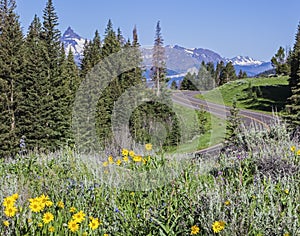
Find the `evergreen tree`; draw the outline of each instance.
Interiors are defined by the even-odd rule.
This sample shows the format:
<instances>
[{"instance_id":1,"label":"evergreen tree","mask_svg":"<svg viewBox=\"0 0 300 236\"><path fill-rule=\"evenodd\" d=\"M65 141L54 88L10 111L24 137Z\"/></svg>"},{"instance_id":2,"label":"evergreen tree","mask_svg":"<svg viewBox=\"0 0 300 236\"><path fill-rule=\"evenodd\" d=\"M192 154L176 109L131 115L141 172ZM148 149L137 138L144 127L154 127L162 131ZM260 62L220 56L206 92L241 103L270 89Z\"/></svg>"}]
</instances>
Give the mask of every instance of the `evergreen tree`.
<instances>
[{"instance_id":1,"label":"evergreen tree","mask_svg":"<svg viewBox=\"0 0 300 236\"><path fill-rule=\"evenodd\" d=\"M197 91L198 89L196 85L196 75L194 74L190 74L192 73L188 72L182 81L180 86L180 90L190 90Z\"/></svg>"},{"instance_id":2,"label":"evergreen tree","mask_svg":"<svg viewBox=\"0 0 300 236\"><path fill-rule=\"evenodd\" d=\"M91 48L91 42L87 40L85 40L83 51L83 56L80 63L80 74L81 78L85 78L85 77L87 74L93 67L91 64L90 54Z\"/></svg>"},{"instance_id":3,"label":"evergreen tree","mask_svg":"<svg viewBox=\"0 0 300 236\"><path fill-rule=\"evenodd\" d=\"M19 140L21 137L21 128L19 125L20 112L19 103L22 99L22 86L23 80L24 58L23 44L24 42L22 33L18 17L15 12L16 4L15 0L1 0L0 3L0 75L0 129L0 141L1 145L0 150L0 157L12 156L19 150L18 145Z\"/></svg>"},{"instance_id":4,"label":"evergreen tree","mask_svg":"<svg viewBox=\"0 0 300 236\"><path fill-rule=\"evenodd\" d=\"M171 89L176 90L178 89L177 84L175 80L173 80L171 84Z\"/></svg>"},{"instance_id":5,"label":"evergreen tree","mask_svg":"<svg viewBox=\"0 0 300 236\"><path fill-rule=\"evenodd\" d=\"M280 46L280 47L275 55L275 56L272 57L271 62L273 67L275 68L277 76L278 75L288 75L289 73L290 68L289 67L286 55L284 48Z\"/></svg>"},{"instance_id":6,"label":"evergreen tree","mask_svg":"<svg viewBox=\"0 0 300 236\"><path fill-rule=\"evenodd\" d=\"M211 71L209 72L207 69L206 65L203 63L199 69L197 76L196 82L198 90L209 90L214 88L215 87L214 80L211 74ZM211 68L209 69L211 70Z\"/></svg>"},{"instance_id":7,"label":"evergreen tree","mask_svg":"<svg viewBox=\"0 0 300 236\"><path fill-rule=\"evenodd\" d=\"M97 134L99 135L99 139L102 145L105 146L111 143L112 139L111 124L111 118L115 100L116 102L121 94L122 89L120 81L120 77L123 75L118 75L117 77L112 79L109 84L102 93L97 106L97 120L96 124ZM109 20L107 26L105 30L105 37L103 43L101 51L101 59L103 60L115 53L121 50L121 45L114 30L113 31L113 26L111 20ZM120 66L121 60L120 58L116 58L113 62L109 60L107 63L114 63L114 65L108 65L108 67L112 67L113 70ZM108 71L106 72L103 71L102 74L107 73L107 78L103 78L106 80L110 77L111 72Z\"/></svg>"},{"instance_id":8,"label":"evergreen tree","mask_svg":"<svg viewBox=\"0 0 300 236\"><path fill-rule=\"evenodd\" d=\"M58 67L58 63L60 56L61 49L61 45L60 40L61 34L58 28L59 23L58 22L58 17L55 11L52 0L48 0L45 8L43 11L43 24L42 37L45 43L47 50L46 64L49 66L49 75L52 80L57 76Z\"/></svg>"},{"instance_id":9,"label":"evergreen tree","mask_svg":"<svg viewBox=\"0 0 300 236\"><path fill-rule=\"evenodd\" d=\"M222 61L218 62L216 67L215 74L214 79L215 77L215 84L218 86L222 85L221 84L221 75L224 68L224 63L225 62Z\"/></svg>"},{"instance_id":10,"label":"evergreen tree","mask_svg":"<svg viewBox=\"0 0 300 236\"><path fill-rule=\"evenodd\" d=\"M117 31L117 38L121 46L124 46L126 44L126 40L124 38L122 34L122 32L120 28L118 28Z\"/></svg>"},{"instance_id":11,"label":"evergreen tree","mask_svg":"<svg viewBox=\"0 0 300 236\"><path fill-rule=\"evenodd\" d=\"M161 83L165 81L166 73L165 50L163 46L163 39L161 33L160 21L157 22L156 31L154 45L152 59L152 65L153 63L151 70L152 71L151 75L152 81L154 81L155 86L157 93L156 91L157 96L159 96L161 88Z\"/></svg>"},{"instance_id":12,"label":"evergreen tree","mask_svg":"<svg viewBox=\"0 0 300 236\"><path fill-rule=\"evenodd\" d=\"M295 39L295 43L292 51L291 54L290 60L291 66L289 82L289 86L291 89L292 94L291 97L289 97L287 102L286 109L288 113L285 118L286 118L291 125L298 126L300 125L300 71L300 24L299 22L298 28Z\"/></svg>"},{"instance_id":13,"label":"evergreen tree","mask_svg":"<svg viewBox=\"0 0 300 236\"><path fill-rule=\"evenodd\" d=\"M243 70L240 70L237 77L239 79L247 78L247 73L242 71Z\"/></svg>"},{"instance_id":14,"label":"evergreen tree","mask_svg":"<svg viewBox=\"0 0 300 236\"><path fill-rule=\"evenodd\" d=\"M74 60L74 56L70 48L66 59L62 61L61 70L62 83L61 88L61 93L62 91L60 102L60 107L62 112L62 116L64 119L64 123L61 127L61 131L64 135L64 141L71 145L74 141L74 139L71 131L72 118L72 114L73 104L75 100L76 93L79 87L81 80L78 68ZM61 51L64 53L64 50Z\"/></svg>"},{"instance_id":15,"label":"evergreen tree","mask_svg":"<svg viewBox=\"0 0 300 236\"><path fill-rule=\"evenodd\" d=\"M89 42L87 41L85 41L85 43L83 53L83 58L81 62L80 69L81 67L81 77L84 78L91 69L101 61L101 41L100 36L98 30L96 30L95 33L93 40Z\"/></svg>"},{"instance_id":16,"label":"evergreen tree","mask_svg":"<svg viewBox=\"0 0 300 236\"><path fill-rule=\"evenodd\" d=\"M45 101L45 113L44 115L46 122L45 130L47 130L48 143L47 144L49 150L54 150L65 144L69 136L69 130L70 124L68 123L69 119L65 114L66 105L66 100L69 95L64 93L66 87L66 83L64 80L63 71L63 67L65 59L65 52L60 41L61 34L58 28L58 17L55 11L52 0L48 0L45 8L43 11L43 16L42 39L46 48L46 54L44 58L44 62L47 66L47 71L45 84L47 91L47 101Z\"/></svg>"},{"instance_id":17,"label":"evergreen tree","mask_svg":"<svg viewBox=\"0 0 300 236\"><path fill-rule=\"evenodd\" d=\"M234 98L230 111L230 115L227 119L226 131L225 144L228 145L238 145L238 135L240 132L241 119L239 115L238 116L239 110L236 105L236 101Z\"/></svg>"},{"instance_id":18,"label":"evergreen tree","mask_svg":"<svg viewBox=\"0 0 300 236\"><path fill-rule=\"evenodd\" d=\"M206 69L210 74L212 79L213 77L214 79L215 73L214 63L213 62L209 62L207 63L206 64Z\"/></svg>"},{"instance_id":19,"label":"evergreen tree","mask_svg":"<svg viewBox=\"0 0 300 236\"><path fill-rule=\"evenodd\" d=\"M109 20L107 26L105 30L105 36L101 53L101 58L104 58L108 56L121 50L121 45L119 40L114 30L113 31L113 26L111 20Z\"/></svg>"},{"instance_id":20,"label":"evergreen tree","mask_svg":"<svg viewBox=\"0 0 300 236\"><path fill-rule=\"evenodd\" d=\"M236 80L237 76L236 75L235 69L231 61L227 63L225 67L223 67L220 73L219 81L219 85L222 85L230 81Z\"/></svg>"},{"instance_id":21,"label":"evergreen tree","mask_svg":"<svg viewBox=\"0 0 300 236\"><path fill-rule=\"evenodd\" d=\"M207 119L208 115L207 117L207 110L206 112L202 106L201 109L197 110L195 110L197 117L198 124L199 129L199 133L200 135L204 134L207 130L208 126L207 128L208 117Z\"/></svg>"},{"instance_id":22,"label":"evergreen tree","mask_svg":"<svg viewBox=\"0 0 300 236\"><path fill-rule=\"evenodd\" d=\"M25 76L23 86L23 98L20 104L22 115L20 119L22 130L22 134L26 136L26 140L27 150L39 149L39 150L47 148L47 122L44 118L44 114L47 113L48 93L47 86L47 66L44 62L44 58L47 50L44 43L41 38L42 26L39 18L36 15L29 28L25 42L25 55L26 59L24 71Z\"/></svg>"}]
</instances>

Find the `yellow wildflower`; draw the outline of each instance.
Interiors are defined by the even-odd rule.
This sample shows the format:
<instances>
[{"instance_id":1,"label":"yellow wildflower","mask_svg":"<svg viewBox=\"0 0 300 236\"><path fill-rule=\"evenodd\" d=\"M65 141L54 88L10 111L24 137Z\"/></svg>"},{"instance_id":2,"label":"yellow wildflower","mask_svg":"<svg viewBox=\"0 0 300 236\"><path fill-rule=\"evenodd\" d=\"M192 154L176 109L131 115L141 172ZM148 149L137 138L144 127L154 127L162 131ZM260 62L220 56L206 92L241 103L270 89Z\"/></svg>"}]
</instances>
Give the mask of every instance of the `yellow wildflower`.
<instances>
[{"instance_id":1,"label":"yellow wildflower","mask_svg":"<svg viewBox=\"0 0 300 236\"><path fill-rule=\"evenodd\" d=\"M296 148L295 146L291 146L290 150L293 152L297 149Z\"/></svg>"},{"instance_id":2,"label":"yellow wildflower","mask_svg":"<svg viewBox=\"0 0 300 236\"><path fill-rule=\"evenodd\" d=\"M225 222L223 221L215 221L212 226L213 231L214 233L218 233L222 231L225 227Z\"/></svg>"},{"instance_id":3,"label":"yellow wildflower","mask_svg":"<svg viewBox=\"0 0 300 236\"><path fill-rule=\"evenodd\" d=\"M64 205L63 201L59 201L57 204L58 207L64 209Z\"/></svg>"},{"instance_id":4,"label":"yellow wildflower","mask_svg":"<svg viewBox=\"0 0 300 236\"><path fill-rule=\"evenodd\" d=\"M128 162L129 160L128 156L124 156L123 159L124 162Z\"/></svg>"},{"instance_id":5,"label":"yellow wildflower","mask_svg":"<svg viewBox=\"0 0 300 236\"><path fill-rule=\"evenodd\" d=\"M7 217L14 217L17 212L17 208L14 206L9 206L5 208L4 213Z\"/></svg>"},{"instance_id":6,"label":"yellow wildflower","mask_svg":"<svg viewBox=\"0 0 300 236\"><path fill-rule=\"evenodd\" d=\"M107 167L109 163L110 162L107 161L103 162L103 167Z\"/></svg>"},{"instance_id":7,"label":"yellow wildflower","mask_svg":"<svg viewBox=\"0 0 300 236\"><path fill-rule=\"evenodd\" d=\"M48 230L50 231L48 232L54 232L55 230L56 229L52 226L50 226Z\"/></svg>"},{"instance_id":8,"label":"yellow wildflower","mask_svg":"<svg viewBox=\"0 0 300 236\"><path fill-rule=\"evenodd\" d=\"M298 157L300 154L300 148L297 152Z\"/></svg>"},{"instance_id":9,"label":"yellow wildflower","mask_svg":"<svg viewBox=\"0 0 300 236\"><path fill-rule=\"evenodd\" d=\"M131 192L130 194L133 198L135 196L135 192Z\"/></svg>"},{"instance_id":10,"label":"yellow wildflower","mask_svg":"<svg viewBox=\"0 0 300 236\"><path fill-rule=\"evenodd\" d=\"M283 236L289 236L291 235L287 232L286 234L285 232Z\"/></svg>"},{"instance_id":11,"label":"yellow wildflower","mask_svg":"<svg viewBox=\"0 0 300 236\"><path fill-rule=\"evenodd\" d=\"M141 162L142 161L142 157L140 156L134 156L133 159L135 162Z\"/></svg>"},{"instance_id":12,"label":"yellow wildflower","mask_svg":"<svg viewBox=\"0 0 300 236\"><path fill-rule=\"evenodd\" d=\"M47 224L54 220L54 217L52 213L48 212L46 212L43 216L43 220L44 224Z\"/></svg>"},{"instance_id":13,"label":"yellow wildflower","mask_svg":"<svg viewBox=\"0 0 300 236\"><path fill-rule=\"evenodd\" d=\"M191 235L195 235L199 233L200 229L197 225L195 225L191 227Z\"/></svg>"},{"instance_id":14,"label":"yellow wildflower","mask_svg":"<svg viewBox=\"0 0 300 236\"><path fill-rule=\"evenodd\" d=\"M10 225L9 221L3 221L3 225L6 227L9 227L9 223Z\"/></svg>"},{"instance_id":15,"label":"yellow wildflower","mask_svg":"<svg viewBox=\"0 0 300 236\"><path fill-rule=\"evenodd\" d=\"M76 221L72 220L68 222L68 227L71 232L75 232L78 231L79 227L79 225Z\"/></svg>"},{"instance_id":16,"label":"yellow wildflower","mask_svg":"<svg viewBox=\"0 0 300 236\"><path fill-rule=\"evenodd\" d=\"M51 202L52 203L47 195L42 194L42 195L35 199L40 202L42 209L46 206L50 206L49 205L51 206Z\"/></svg>"},{"instance_id":17,"label":"yellow wildflower","mask_svg":"<svg viewBox=\"0 0 300 236\"><path fill-rule=\"evenodd\" d=\"M231 202L228 200L223 203L227 206L231 205Z\"/></svg>"},{"instance_id":18,"label":"yellow wildflower","mask_svg":"<svg viewBox=\"0 0 300 236\"><path fill-rule=\"evenodd\" d=\"M43 207L40 201L35 200L31 202L29 206L29 207L33 213L34 212L37 213L41 211L42 209L43 211Z\"/></svg>"},{"instance_id":19,"label":"yellow wildflower","mask_svg":"<svg viewBox=\"0 0 300 236\"><path fill-rule=\"evenodd\" d=\"M82 235L83 236L88 236L88 233L87 232L83 232Z\"/></svg>"},{"instance_id":20,"label":"yellow wildflower","mask_svg":"<svg viewBox=\"0 0 300 236\"><path fill-rule=\"evenodd\" d=\"M143 165L144 164L148 163L147 162L147 159L146 158L142 158Z\"/></svg>"},{"instance_id":21,"label":"yellow wildflower","mask_svg":"<svg viewBox=\"0 0 300 236\"><path fill-rule=\"evenodd\" d=\"M11 196L14 200L17 200L19 198L19 194L17 193L16 193Z\"/></svg>"},{"instance_id":22,"label":"yellow wildflower","mask_svg":"<svg viewBox=\"0 0 300 236\"><path fill-rule=\"evenodd\" d=\"M85 219L85 215L83 211L79 211L79 212L73 215L72 218L72 219L78 223L80 223Z\"/></svg>"},{"instance_id":23,"label":"yellow wildflower","mask_svg":"<svg viewBox=\"0 0 300 236\"><path fill-rule=\"evenodd\" d=\"M45 204L47 207L51 207L53 204L53 202L51 201L46 201Z\"/></svg>"},{"instance_id":24,"label":"yellow wildflower","mask_svg":"<svg viewBox=\"0 0 300 236\"><path fill-rule=\"evenodd\" d=\"M116 162L117 165L120 166L122 162L122 160L118 159Z\"/></svg>"},{"instance_id":25,"label":"yellow wildflower","mask_svg":"<svg viewBox=\"0 0 300 236\"><path fill-rule=\"evenodd\" d=\"M135 155L134 151L130 150L132 151L129 151L129 156L134 157Z\"/></svg>"},{"instance_id":26,"label":"yellow wildflower","mask_svg":"<svg viewBox=\"0 0 300 236\"><path fill-rule=\"evenodd\" d=\"M74 207L71 207L69 211L71 213L73 213L77 211L78 210Z\"/></svg>"},{"instance_id":27,"label":"yellow wildflower","mask_svg":"<svg viewBox=\"0 0 300 236\"><path fill-rule=\"evenodd\" d=\"M113 157L111 156L108 157L108 162L111 164L115 163L114 162Z\"/></svg>"},{"instance_id":28,"label":"yellow wildflower","mask_svg":"<svg viewBox=\"0 0 300 236\"><path fill-rule=\"evenodd\" d=\"M148 151L152 150L152 144L148 143L149 144L145 144L145 149Z\"/></svg>"},{"instance_id":29,"label":"yellow wildflower","mask_svg":"<svg viewBox=\"0 0 300 236\"><path fill-rule=\"evenodd\" d=\"M129 151L126 149L122 149L122 155L124 156L128 156Z\"/></svg>"},{"instance_id":30,"label":"yellow wildflower","mask_svg":"<svg viewBox=\"0 0 300 236\"><path fill-rule=\"evenodd\" d=\"M95 230L99 227L100 223L98 218L93 218L89 224L89 227L93 230Z\"/></svg>"},{"instance_id":31,"label":"yellow wildflower","mask_svg":"<svg viewBox=\"0 0 300 236\"><path fill-rule=\"evenodd\" d=\"M11 196L9 196L5 198L2 205L5 207L12 206L14 205L16 200Z\"/></svg>"},{"instance_id":32,"label":"yellow wildflower","mask_svg":"<svg viewBox=\"0 0 300 236\"><path fill-rule=\"evenodd\" d=\"M289 194L289 190L287 189L286 189L283 191L287 194Z\"/></svg>"},{"instance_id":33,"label":"yellow wildflower","mask_svg":"<svg viewBox=\"0 0 300 236\"><path fill-rule=\"evenodd\" d=\"M109 236L109 234L104 233L104 235L102 236Z\"/></svg>"},{"instance_id":34,"label":"yellow wildflower","mask_svg":"<svg viewBox=\"0 0 300 236\"><path fill-rule=\"evenodd\" d=\"M43 224L42 223L38 223L38 227L42 228L43 226Z\"/></svg>"}]
</instances>

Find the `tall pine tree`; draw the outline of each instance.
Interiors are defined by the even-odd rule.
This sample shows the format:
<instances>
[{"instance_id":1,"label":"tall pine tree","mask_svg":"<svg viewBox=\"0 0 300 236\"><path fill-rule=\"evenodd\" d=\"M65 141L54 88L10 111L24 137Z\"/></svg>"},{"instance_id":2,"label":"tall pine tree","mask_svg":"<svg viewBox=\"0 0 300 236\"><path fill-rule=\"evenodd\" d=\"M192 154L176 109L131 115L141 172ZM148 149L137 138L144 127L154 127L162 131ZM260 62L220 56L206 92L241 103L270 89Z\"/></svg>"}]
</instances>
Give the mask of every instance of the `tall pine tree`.
<instances>
[{"instance_id":1,"label":"tall pine tree","mask_svg":"<svg viewBox=\"0 0 300 236\"><path fill-rule=\"evenodd\" d=\"M286 107L288 114L286 118L291 125L294 126L299 126L300 124L300 24L299 22L298 28L295 39L295 43L292 51L290 59L291 67L289 82L289 86L291 89L292 95L288 99Z\"/></svg>"},{"instance_id":2,"label":"tall pine tree","mask_svg":"<svg viewBox=\"0 0 300 236\"><path fill-rule=\"evenodd\" d=\"M0 141L1 145L0 150L0 157L11 156L18 152L18 144L21 134L19 124L20 111L18 105L22 98L21 84L23 83L23 75L24 61L23 44L24 40L19 21L19 17L15 13L16 4L15 0L1 0L0 4L0 77Z\"/></svg>"},{"instance_id":3,"label":"tall pine tree","mask_svg":"<svg viewBox=\"0 0 300 236\"><path fill-rule=\"evenodd\" d=\"M58 28L58 17L55 11L52 0L48 0L45 8L43 12L43 17L42 38L47 49L44 62L47 66L46 82L45 85L47 89L47 98L48 102L44 104L45 106L45 130L47 130L48 149L54 150L65 143L69 137L69 132L68 127L70 127L69 120L65 113L66 105L66 100L69 95L64 93L66 83L62 74L65 57L65 53L60 41L61 34Z\"/></svg>"},{"instance_id":4,"label":"tall pine tree","mask_svg":"<svg viewBox=\"0 0 300 236\"><path fill-rule=\"evenodd\" d=\"M22 85L24 93L23 94L23 98L20 104L22 112L21 122L22 132L26 137L27 150L43 150L47 148L47 123L44 117L47 108L49 107L45 106L48 102L47 98L48 94L47 86L47 66L44 61L47 50L41 36L42 32L42 25L39 18L36 15L29 28L25 42L25 55L26 59L24 72L25 76L24 82Z\"/></svg>"},{"instance_id":5,"label":"tall pine tree","mask_svg":"<svg viewBox=\"0 0 300 236\"><path fill-rule=\"evenodd\" d=\"M158 97L160 94L161 87L161 83L165 81L166 77L166 69L165 54L165 50L163 46L163 44L164 40L163 40L161 32L160 21L158 21L156 27L156 31L154 45L152 59L152 66L151 71L152 69L151 77L154 82L155 86L157 92L156 93Z\"/></svg>"}]
</instances>

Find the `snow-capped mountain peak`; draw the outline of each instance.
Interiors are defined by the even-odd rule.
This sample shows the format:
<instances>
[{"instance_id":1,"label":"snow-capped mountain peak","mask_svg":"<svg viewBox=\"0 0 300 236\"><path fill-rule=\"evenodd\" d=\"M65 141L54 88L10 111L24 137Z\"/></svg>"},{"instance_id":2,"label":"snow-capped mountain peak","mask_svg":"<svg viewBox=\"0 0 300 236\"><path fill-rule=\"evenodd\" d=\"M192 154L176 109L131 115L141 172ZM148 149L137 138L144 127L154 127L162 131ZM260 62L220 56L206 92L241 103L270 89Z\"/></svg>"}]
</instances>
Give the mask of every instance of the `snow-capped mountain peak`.
<instances>
[{"instance_id":1,"label":"snow-capped mountain peak","mask_svg":"<svg viewBox=\"0 0 300 236\"><path fill-rule=\"evenodd\" d=\"M246 56L236 56L236 57L229 59L227 59L228 62L231 61L233 65L244 66L250 66L255 65L259 66L259 65L263 64L263 62L258 60L256 60L250 57Z\"/></svg>"},{"instance_id":2,"label":"snow-capped mountain peak","mask_svg":"<svg viewBox=\"0 0 300 236\"><path fill-rule=\"evenodd\" d=\"M76 33L75 33L73 29L69 26L65 32L64 33L62 37L62 40L72 40L76 39L80 40L82 38Z\"/></svg>"},{"instance_id":3,"label":"snow-capped mountain peak","mask_svg":"<svg viewBox=\"0 0 300 236\"><path fill-rule=\"evenodd\" d=\"M71 27L68 27L61 38L61 40L64 44L66 53L68 53L70 49L74 55L76 64L79 64L83 54L84 45L86 40L80 36L76 33L74 31Z\"/></svg>"}]
</instances>

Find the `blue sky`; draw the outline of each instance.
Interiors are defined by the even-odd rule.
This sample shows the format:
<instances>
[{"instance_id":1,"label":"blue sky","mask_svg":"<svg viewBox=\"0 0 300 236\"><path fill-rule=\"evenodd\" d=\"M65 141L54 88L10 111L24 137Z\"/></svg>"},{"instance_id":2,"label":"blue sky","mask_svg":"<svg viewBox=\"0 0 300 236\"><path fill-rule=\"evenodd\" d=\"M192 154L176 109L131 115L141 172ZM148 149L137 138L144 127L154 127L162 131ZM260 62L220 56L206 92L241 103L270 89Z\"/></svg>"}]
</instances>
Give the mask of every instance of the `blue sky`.
<instances>
[{"instance_id":1,"label":"blue sky","mask_svg":"<svg viewBox=\"0 0 300 236\"><path fill-rule=\"evenodd\" d=\"M115 28L120 27L125 37L131 37L133 26L137 25L140 43L144 45L152 45L154 40L156 21L160 20L165 45L174 44L190 48L198 47L210 49L218 53L222 56L230 58L239 55L249 56L255 59L269 61L279 47L293 46L295 35L300 17L300 0L177 0L153 0L149 1L137 0L105 0L53 0L55 8L59 18L60 29L63 33L69 25L81 36L88 39L92 38L96 29L103 35L108 19L111 19ZM20 16L21 24L25 33L35 14L42 17L42 11L46 4L46 0L17 0L17 12Z\"/></svg>"}]
</instances>

